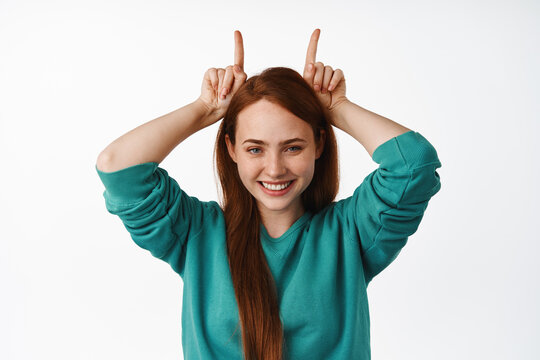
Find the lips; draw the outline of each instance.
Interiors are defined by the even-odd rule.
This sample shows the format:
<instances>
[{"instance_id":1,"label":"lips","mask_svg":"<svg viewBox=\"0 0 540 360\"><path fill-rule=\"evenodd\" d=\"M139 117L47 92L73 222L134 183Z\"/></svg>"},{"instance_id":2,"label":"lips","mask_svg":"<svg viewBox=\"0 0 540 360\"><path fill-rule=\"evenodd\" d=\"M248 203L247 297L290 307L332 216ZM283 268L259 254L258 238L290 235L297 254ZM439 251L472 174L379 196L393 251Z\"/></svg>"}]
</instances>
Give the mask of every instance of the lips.
<instances>
[{"instance_id":1,"label":"lips","mask_svg":"<svg viewBox=\"0 0 540 360\"><path fill-rule=\"evenodd\" d=\"M269 185L274 186L286 184L289 183L289 184L286 188L280 189L270 189L264 186L262 181L258 181L258 183L263 192L269 195L274 196L280 196L284 195L289 192L295 182L295 180L291 180L293 181L282 182L276 183L277 182L271 183L264 182L267 184L271 184Z\"/></svg>"}]
</instances>

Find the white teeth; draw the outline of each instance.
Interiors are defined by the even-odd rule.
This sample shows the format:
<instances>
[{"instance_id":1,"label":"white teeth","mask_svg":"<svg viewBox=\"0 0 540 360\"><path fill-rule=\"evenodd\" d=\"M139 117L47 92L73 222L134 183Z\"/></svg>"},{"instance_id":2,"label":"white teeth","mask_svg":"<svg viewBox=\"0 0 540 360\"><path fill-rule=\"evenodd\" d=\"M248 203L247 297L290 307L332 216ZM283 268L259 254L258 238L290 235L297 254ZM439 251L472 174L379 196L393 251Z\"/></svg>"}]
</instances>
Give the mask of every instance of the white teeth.
<instances>
[{"instance_id":1,"label":"white teeth","mask_svg":"<svg viewBox=\"0 0 540 360\"><path fill-rule=\"evenodd\" d=\"M293 181L290 181L286 183L281 185L276 185L268 184L264 182L262 182L263 186L268 189L273 190L282 190L288 187L292 182Z\"/></svg>"}]
</instances>

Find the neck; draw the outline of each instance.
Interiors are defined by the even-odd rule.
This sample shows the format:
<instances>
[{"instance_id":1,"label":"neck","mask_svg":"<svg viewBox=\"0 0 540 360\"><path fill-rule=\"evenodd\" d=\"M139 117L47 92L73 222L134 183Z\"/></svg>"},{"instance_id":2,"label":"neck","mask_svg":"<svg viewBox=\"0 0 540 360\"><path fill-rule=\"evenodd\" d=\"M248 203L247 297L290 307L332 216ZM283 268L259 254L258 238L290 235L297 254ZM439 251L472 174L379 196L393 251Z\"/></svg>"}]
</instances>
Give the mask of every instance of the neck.
<instances>
[{"instance_id":1,"label":"neck","mask_svg":"<svg viewBox=\"0 0 540 360\"><path fill-rule=\"evenodd\" d=\"M300 200L296 205L283 210L270 210L258 204L258 208L261 216L262 222L268 233L272 238L277 238L284 234L305 212L305 211Z\"/></svg>"}]
</instances>

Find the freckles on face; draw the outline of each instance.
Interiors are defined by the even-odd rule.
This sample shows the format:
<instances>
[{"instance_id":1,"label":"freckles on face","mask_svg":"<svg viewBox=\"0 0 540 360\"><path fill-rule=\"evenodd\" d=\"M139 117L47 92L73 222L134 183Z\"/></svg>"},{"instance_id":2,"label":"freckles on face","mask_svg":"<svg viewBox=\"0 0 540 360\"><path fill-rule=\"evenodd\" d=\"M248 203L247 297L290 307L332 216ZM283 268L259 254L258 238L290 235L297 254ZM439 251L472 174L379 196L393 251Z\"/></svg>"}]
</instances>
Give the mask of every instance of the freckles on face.
<instances>
[{"instance_id":1,"label":"freckles on face","mask_svg":"<svg viewBox=\"0 0 540 360\"><path fill-rule=\"evenodd\" d=\"M316 155L316 146L312 128L309 124L282 107L263 99L243 109L238 115L236 130L236 141L234 146L229 146L229 152L236 163L241 180L250 193L261 203L269 208L280 209L287 207L292 201L296 200L309 185L313 177ZM276 187L290 184L289 189L281 196Z\"/></svg>"},{"instance_id":2,"label":"freckles on face","mask_svg":"<svg viewBox=\"0 0 540 360\"><path fill-rule=\"evenodd\" d=\"M268 165L268 170L272 176L278 177L282 175L276 167L288 165L296 167L301 164L314 162L315 150L315 143L312 129L309 124L280 106L263 99L247 107L241 111L237 118L235 151L239 167L248 168Z\"/></svg>"}]
</instances>

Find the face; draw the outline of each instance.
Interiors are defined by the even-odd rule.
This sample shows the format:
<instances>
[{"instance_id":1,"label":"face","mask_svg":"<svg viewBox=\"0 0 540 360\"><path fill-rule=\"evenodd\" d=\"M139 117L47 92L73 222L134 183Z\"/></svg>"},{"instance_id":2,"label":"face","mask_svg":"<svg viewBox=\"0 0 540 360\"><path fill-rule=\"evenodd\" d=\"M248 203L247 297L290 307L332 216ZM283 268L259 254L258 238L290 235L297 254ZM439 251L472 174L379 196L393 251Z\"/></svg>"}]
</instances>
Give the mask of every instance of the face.
<instances>
[{"instance_id":1,"label":"face","mask_svg":"<svg viewBox=\"0 0 540 360\"><path fill-rule=\"evenodd\" d=\"M316 159L320 158L324 145L324 131L321 131L321 140L317 147L311 126L284 108L263 99L245 108L238 114L236 130L236 141L234 147L226 135L226 142L230 156L237 165L239 175L244 185L256 200L259 210L264 212L287 213L303 213L303 209L300 196L309 185L313 177Z\"/></svg>"}]
</instances>

